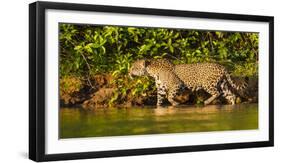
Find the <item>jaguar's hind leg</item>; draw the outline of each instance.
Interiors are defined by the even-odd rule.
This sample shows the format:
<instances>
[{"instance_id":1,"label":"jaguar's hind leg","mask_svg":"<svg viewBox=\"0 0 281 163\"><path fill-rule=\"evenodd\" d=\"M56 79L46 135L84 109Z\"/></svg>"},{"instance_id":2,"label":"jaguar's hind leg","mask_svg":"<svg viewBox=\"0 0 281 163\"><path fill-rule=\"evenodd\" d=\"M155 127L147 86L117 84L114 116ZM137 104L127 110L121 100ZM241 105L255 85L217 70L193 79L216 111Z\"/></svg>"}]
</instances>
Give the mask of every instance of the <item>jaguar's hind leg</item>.
<instances>
[{"instance_id":1,"label":"jaguar's hind leg","mask_svg":"<svg viewBox=\"0 0 281 163\"><path fill-rule=\"evenodd\" d=\"M215 88L207 88L209 89L205 89L208 93L212 95L211 97L204 101L204 104L207 105L209 104L218 97L219 97L221 93Z\"/></svg>"},{"instance_id":2,"label":"jaguar's hind leg","mask_svg":"<svg viewBox=\"0 0 281 163\"><path fill-rule=\"evenodd\" d=\"M231 104L234 105L236 101L236 95L231 91L230 87L226 81L223 81L220 85L220 87L223 93L224 98Z\"/></svg>"}]
</instances>

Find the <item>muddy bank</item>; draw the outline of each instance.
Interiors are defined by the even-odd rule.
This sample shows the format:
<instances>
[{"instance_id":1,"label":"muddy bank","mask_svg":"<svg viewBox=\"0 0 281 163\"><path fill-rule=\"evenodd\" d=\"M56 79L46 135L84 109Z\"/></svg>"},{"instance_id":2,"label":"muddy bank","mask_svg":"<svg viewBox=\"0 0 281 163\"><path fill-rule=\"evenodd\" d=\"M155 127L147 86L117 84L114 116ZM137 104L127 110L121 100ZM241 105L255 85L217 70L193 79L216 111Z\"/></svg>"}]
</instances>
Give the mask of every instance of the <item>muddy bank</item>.
<instances>
[{"instance_id":1,"label":"muddy bank","mask_svg":"<svg viewBox=\"0 0 281 163\"><path fill-rule=\"evenodd\" d=\"M61 107L68 106L68 107L77 106L87 109L101 108L113 106L116 107L145 106L143 105L156 105L157 99L156 89L151 89L140 95L133 96L132 90L128 89L124 92L120 94L120 89L114 80L118 80L117 79L107 74L105 75L96 75L90 78L84 79L79 78L75 77L69 77L60 79L60 103ZM245 90L235 93L239 95L235 103L258 103L258 79L255 77L251 77L247 79L248 86ZM181 95L175 99L182 104L192 105L197 104L201 104L209 95L205 91L201 90L194 92L188 90ZM224 98L220 97L211 103L213 104L227 104L227 102ZM240 78L233 78L235 83L239 84L243 80ZM165 101L166 104L169 105L169 101Z\"/></svg>"}]
</instances>

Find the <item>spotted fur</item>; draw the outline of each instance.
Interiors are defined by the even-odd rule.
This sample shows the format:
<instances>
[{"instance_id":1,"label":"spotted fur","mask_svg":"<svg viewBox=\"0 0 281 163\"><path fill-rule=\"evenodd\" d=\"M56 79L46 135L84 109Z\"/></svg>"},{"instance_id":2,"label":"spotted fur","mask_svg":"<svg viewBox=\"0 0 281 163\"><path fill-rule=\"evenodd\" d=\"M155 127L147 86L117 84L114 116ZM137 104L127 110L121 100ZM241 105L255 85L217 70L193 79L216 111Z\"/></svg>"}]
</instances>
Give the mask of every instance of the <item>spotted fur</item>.
<instances>
[{"instance_id":1,"label":"spotted fur","mask_svg":"<svg viewBox=\"0 0 281 163\"><path fill-rule=\"evenodd\" d=\"M219 64L213 63L182 64L175 65L165 59L158 59L156 60L139 60L133 63L130 71L130 75L135 75L140 76L145 75L152 76L155 80L157 88L157 105L161 105L164 97L167 96L169 101L174 105L178 105L178 103L174 100L176 95L182 92L183 89L186 88L196 91L202 89L211 95L211 97L205 100L204 103L206 105L210 103L221 95L227 99L231 104L235 104L236 98L235 90L240 90L245 88L245 85L239 86L235 85L225 67Z\"/></svg>"},{"instance_id":2,"label":"spotted fur","mask_svg":"<svg viewBox=\"0 0 281 163\"><path fill-rule=\"evenodd\" d=\"M134 76L141 76L145 75L153 77L155 80L156 85L157 89L157 105L161 105L162 104L164 99L167 98L170 103L174 106L180 104L176 101L175 97L185 90L185 86L184 84L177 76L174 72L174 65L170 62L167 60L162 59L158 59L156 60L138 60L133 63L129 71L129 75Z\"/></svg>"},{"instance_id":3,"label":"spotted fur","mask_svg":"<svg viewBox=\"0 0 281 163\"><path fill-rule=\"evenodd\" d=\"M243 89L247 86L245 85L239 86L234 83L225 67L219 64L213 63L198 63L194 64L183 64L175 65L174 71L176 74L184 83L189 89L196 90L202 89L204 90L212 96L208 99L204 101L204 104L208 104L221 95L227 99L231 104L235 104L236 98L235 90L239 90Z\"/></svg>"}]
</instances>

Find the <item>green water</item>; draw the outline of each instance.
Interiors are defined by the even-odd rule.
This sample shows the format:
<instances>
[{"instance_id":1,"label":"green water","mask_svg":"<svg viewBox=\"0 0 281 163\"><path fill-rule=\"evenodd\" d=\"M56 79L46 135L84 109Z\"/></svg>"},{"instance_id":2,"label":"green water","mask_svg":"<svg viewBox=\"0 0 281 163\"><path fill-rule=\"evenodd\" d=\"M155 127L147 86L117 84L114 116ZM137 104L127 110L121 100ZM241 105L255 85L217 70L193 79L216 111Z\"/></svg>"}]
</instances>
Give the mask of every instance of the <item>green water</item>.
<instances>
[{"instance_id":1,"label":"green water","mask_svg":"<svg viewBox=\"0 0 281 163\"><path fill-rule=\"evenodd\" d=\"M60 138L96 137L107 136L141 135L146 134L157 134L174 133L195 132L217 131L230 130L239 130L258 129L258 104L241 104L239 105L225 105L221 106L215 105L210 105L203 107L187 106L183 106L175 108L141 108L120 108L98 109L89 111L79 108L60 108Z\"/></svg>"}]
</instances>

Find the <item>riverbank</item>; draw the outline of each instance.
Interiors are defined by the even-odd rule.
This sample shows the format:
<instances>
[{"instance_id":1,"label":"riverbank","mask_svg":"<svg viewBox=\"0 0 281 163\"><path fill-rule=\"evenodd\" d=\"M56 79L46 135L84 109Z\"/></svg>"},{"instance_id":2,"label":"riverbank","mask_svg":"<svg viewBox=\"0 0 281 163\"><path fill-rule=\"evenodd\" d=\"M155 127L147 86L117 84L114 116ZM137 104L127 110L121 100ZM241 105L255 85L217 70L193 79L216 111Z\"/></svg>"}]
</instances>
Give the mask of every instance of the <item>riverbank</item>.
<instances>
[{"instance_id":1,"label":"riverbank","mask_svg":"<svg viewBox=\"0 0 281 163\"><path fill-rule=\"evenodd\" d=\"M131 80L123 79L124 84L123 88L120 88L120 83L116 82L120 79L113 76L109 74L105 74L101 75L96 75L86 79L81 78L72 76L70 77L65 77L60 79L60 103L61 107L82 107L86 109L102 108L107 107L121 107L144 106L149 105L153 106L156 105L157 97L156 91L153 87L154 84L153 81L144 82L148 87L141 92L137 92L129 87L137 82L141 82L141 79ZM236 103L258 103L258 79L255 77L249 77L247 83L248 81L248 87L243 91L238 92L239 96L236 101ZM201 104L203 100L209 97L209 95L204 90L200 90L194 93L190 91L185 92L183 95L177 97L177 100L182 104L190 105ZM228 103L224 98L220 97L211 103L219 105ZM242 78L232 78L237 83L242 82ZM169 105L168 100L165 104ZM125 86L127 84L129 86Z\"/></svg>"}]
</instances>

